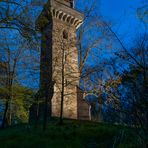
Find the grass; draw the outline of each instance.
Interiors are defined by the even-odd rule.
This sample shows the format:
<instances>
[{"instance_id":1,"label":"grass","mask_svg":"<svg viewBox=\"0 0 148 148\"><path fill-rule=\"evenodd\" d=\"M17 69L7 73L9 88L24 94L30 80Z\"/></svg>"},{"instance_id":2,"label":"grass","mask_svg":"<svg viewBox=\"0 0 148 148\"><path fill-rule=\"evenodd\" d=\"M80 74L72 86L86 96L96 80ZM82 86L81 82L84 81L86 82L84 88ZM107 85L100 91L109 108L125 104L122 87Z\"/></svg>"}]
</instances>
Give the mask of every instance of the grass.
<instances>
[{"instance_id":1,"label":"grass","mask_svg":"<svg viewBox=\"0 0 148 148\"><path fill-rule=\"evenodd\" d=\"M107 124L96 123L84 121L66 120L64 120L64 124L62 125L58 125L57 126L56 121L52 121L52 122L48 124L48 129L44 132L43 132L41 127L40 126L37 130L32 127L30 129L26 128L26 125L22 125L15 127L11 127L0 131L0 148L112 148L113 146L121 148L136 148L137 146L135 143L137 137L136 136L133 129L125 128L127 127L118 126Z\"/></svg>"}]
</instances>

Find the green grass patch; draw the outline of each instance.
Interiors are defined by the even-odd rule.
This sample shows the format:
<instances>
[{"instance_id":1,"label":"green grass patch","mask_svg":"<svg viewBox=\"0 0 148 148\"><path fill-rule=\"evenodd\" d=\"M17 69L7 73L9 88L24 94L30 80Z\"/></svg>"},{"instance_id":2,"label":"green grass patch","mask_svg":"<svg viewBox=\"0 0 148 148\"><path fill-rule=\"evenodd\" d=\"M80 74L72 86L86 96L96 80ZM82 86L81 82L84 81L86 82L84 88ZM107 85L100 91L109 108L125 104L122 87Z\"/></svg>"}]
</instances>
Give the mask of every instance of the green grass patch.
<instances>
[{"instance_id":1,"label":"green grass patch","mask_svg":"<svg viewBox=\"0 0 148 148\"><path fill-rule=\"evenodd\" d=\"M64 120L64 124L62 125L58 125L57 126L56 121L54 121L48 124L48 128L44 133L41 126L37 129L34 129L34 127L29 128L31 129L26 128L27 125L22 125L15 127L8 128L0 131L0 148L112 148L114 144L115 147L124 148L137 147L137 144L135 142L137 137L133 129L130 129L126 127L100 123L96 123L83 121L68 120Z\"/></svg>"}]
</instances>

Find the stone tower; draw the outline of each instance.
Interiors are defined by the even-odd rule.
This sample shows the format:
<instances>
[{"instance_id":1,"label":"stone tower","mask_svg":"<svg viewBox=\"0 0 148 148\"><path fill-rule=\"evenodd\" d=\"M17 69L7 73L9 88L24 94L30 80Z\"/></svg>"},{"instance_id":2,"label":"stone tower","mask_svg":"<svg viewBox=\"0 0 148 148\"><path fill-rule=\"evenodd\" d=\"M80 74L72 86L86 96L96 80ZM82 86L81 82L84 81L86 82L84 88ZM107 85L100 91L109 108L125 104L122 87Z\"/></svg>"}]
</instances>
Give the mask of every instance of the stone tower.
<instances>
[{"instance_id":1,"label":"stone tower","mask_svg":"<svg viewBox=\"0 0 148 148\"><path fill-rule=\"evenodd\" d=\"M73 0L49 0L47 4L45 5L44 9L38 19L36 23L36 27L41 31L42 35L41 59L40 85L41 88L44 89L49 85L51 86L54 81L54 91L52 99L52 115L58 117L60 116L61 96L62 88L64 88L63 117L68 118L77 119L81 116L79 112L78 106L85 106L83 112L87 112L85 113L88 114L88 105L82 105L77 104L80 102L83 104L82 101L77 100L84 97L79 89L78 91L79 78L78 61L78 55L76 45L76 31L80 26L83 22L83 14L82 14L74 9L74 4ZM48 79L50 81L47 81L47 77Z\"/></svg>"}]
</instances>

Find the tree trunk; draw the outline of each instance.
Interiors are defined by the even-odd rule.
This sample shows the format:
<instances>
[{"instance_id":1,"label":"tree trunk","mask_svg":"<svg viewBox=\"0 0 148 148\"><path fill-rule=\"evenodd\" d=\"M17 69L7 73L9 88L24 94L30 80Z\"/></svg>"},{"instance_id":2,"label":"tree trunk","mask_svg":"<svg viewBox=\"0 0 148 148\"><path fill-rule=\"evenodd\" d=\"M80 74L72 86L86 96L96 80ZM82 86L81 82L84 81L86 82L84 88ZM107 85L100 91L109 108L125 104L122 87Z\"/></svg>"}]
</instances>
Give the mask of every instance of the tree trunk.
<instances>
[{"instance_id":1,"label":"tree trunk","mask_svg":"<svg viewBox=\"0 0 148 148\"><path fill-rule=\"evenodd\" d=\"M37 107L36 112L35 125L36 130L38 128L39 120L39 111L40 109L39 100L37 100Z\"/></svg>"},{"instance_id":2,"label":"tree trunk","mask_svg":"<svg viewBox=\"0 0 148 148\"><path fill-rule=\"evenodd\" d=\"M7 117L8 125L11 126L12 117L11 108L11 98L8 103L8 113Z\"/></svg>"},{"instance_id":3,"label":"tree trunk","mask_svg":"<svg viewBox=\"0 0 148 148\"><path fill-rule=\"evenodd\" d=\"M62 88L61 93L61 103L60 116L60 124L63 124L63 109L64 95L64 47L62 50L62 72L61 70L62 76L62 86L61 90Z\"/></svg>"},{"instance_id":4,"label":"tree trunk","mask_svg":"<svg viewBox=\"0 0 148 148\"><path fill-rule=\"evenodd\" d=\"M44 114L43 127L44 132L45 131L47 127L47 119L48 105L48 94L46 94L45 99L44 110Z\"/></svg>"},{"instance_id":5,"label":"tree trunk","mask_svg":"<svg viewBox=\"0 0 148 148\"><path fill-rule=\"evenodd\" d=\"M60 122L58 123L63 124L63 107L64 95L62 91L61 93L61 104L60 117Z\"/></svg>"},{"instance_id":6,"label":"tree trunk","mask_svg":"<svg viewBox=\"0 0 148 148\"><path fill-rule=\"evenodd\" d=\"M5 106L5 108L2 122L2 126L0 127L5 128L7 121L6 119L9 105L9 101L7 99Z\"/></svg>"}]
</instances>

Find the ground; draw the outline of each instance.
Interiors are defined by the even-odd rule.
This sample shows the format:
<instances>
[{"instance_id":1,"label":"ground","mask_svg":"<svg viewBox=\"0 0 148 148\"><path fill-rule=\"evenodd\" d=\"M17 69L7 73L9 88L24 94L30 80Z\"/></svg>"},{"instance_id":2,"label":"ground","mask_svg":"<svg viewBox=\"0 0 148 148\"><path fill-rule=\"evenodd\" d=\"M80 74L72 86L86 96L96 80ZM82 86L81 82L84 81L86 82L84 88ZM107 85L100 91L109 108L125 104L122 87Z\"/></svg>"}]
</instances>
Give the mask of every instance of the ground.
<instances>
[{"instance_id":1,"label":"ground","mask_svg":"<svg viewBox=\"0 0 148 148\"><path fill-rule=\"evenodd\" d=\"M125 148L132 148L137 147L136 143L135 142L137 137L136 136L133 129L130 129L126 127L114 125L107 124L95 123L83 121L68 120L64 120L64 124L62 125L58 125L56 121L51 121L53 122L48 124L48 128L45 133L41 130L43 129L39 127L38 130L33 127L28 127L28 125L21 125L14 127L9 128L0 131L0 148L110 148L114 147Z\"/></svg>"}]
</instances>

